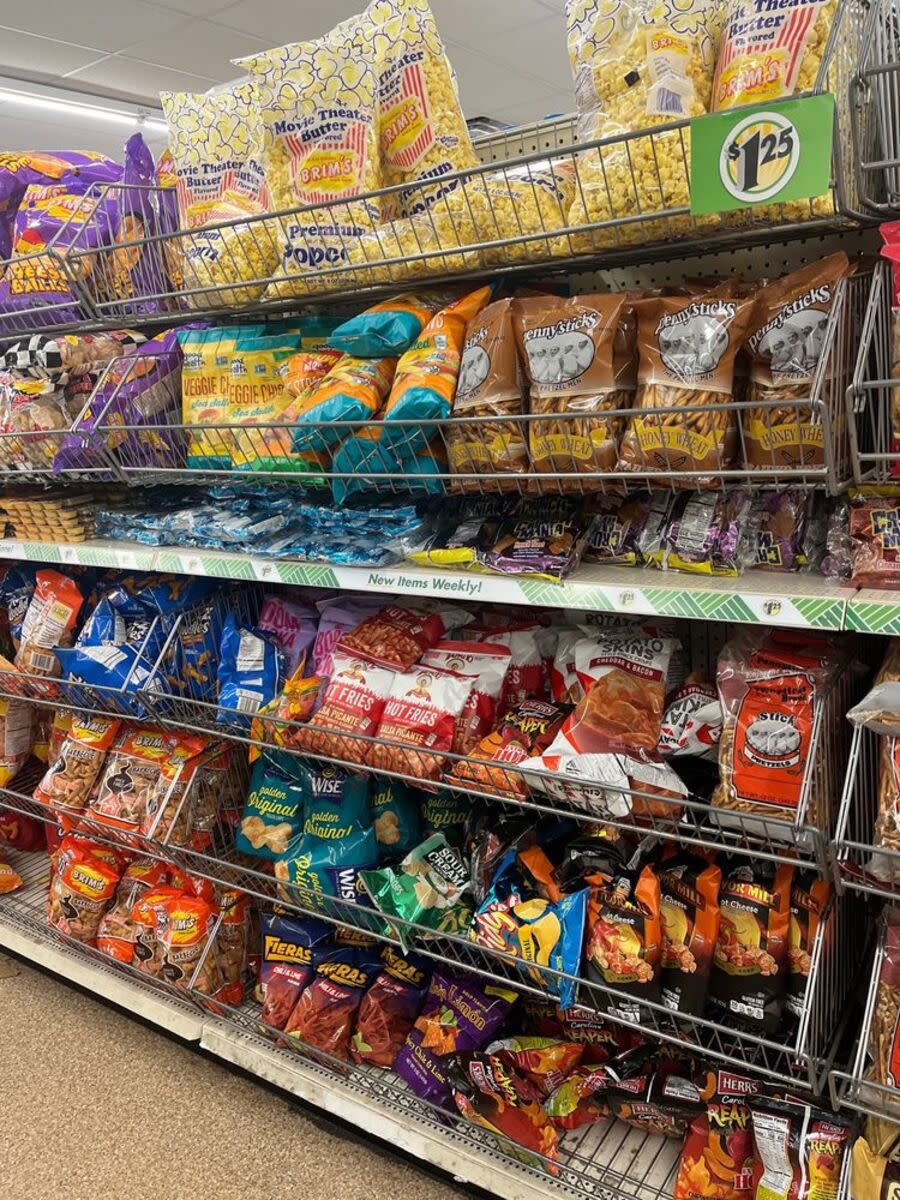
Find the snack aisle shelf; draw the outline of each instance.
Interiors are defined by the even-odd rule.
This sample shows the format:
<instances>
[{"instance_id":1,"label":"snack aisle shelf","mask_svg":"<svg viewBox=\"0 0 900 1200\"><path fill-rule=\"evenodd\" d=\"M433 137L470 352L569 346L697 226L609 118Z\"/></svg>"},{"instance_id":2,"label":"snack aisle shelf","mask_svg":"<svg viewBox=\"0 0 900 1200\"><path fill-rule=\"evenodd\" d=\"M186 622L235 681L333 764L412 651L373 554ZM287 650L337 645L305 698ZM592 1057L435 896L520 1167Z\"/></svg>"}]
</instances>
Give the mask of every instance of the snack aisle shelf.
<instances>
[{"instance_id":1,"label":"snack aisle shelf","mask_svg":"<svg viewBox=\"0 0 900 1200\"><path fill-rule=\"evenodd\" d=\"M0 540L0 558L33 562L165 572L230 580L403 595L647 615L831 630L854 628L872 632L892 632L872 619L871 624L847 625L847 613L854 600L850 590L818 575L786 575L750 570L737 579L665 574L657 571L584 564L563 584L529 577L513 577L417 567L411 564L381 568L344 566L271 559L224 551L159 548L96 539L72 544ZM900 631L900 592L892 610Z\"/></svg>"}]
</instances>

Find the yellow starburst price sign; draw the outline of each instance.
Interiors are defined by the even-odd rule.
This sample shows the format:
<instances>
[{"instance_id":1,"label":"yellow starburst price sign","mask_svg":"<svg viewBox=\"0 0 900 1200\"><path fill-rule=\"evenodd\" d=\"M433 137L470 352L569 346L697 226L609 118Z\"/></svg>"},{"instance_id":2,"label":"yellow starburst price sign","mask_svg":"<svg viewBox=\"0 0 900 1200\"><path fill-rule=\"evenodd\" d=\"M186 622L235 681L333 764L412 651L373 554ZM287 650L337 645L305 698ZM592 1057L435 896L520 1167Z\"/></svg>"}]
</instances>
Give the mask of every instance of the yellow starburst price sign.
<instances>
[{"instance_id":1,"label":"yellow starburst price sign","mask_svg":"<svg viewBox=\"0 0 900 1200\"><path fill-rule=\"evenodd\" d=\"M831 177L834 99L829 93L793 100L754 106L697 118L691 121L691 212L698 215L819 196L828 191Z\"/></svg>"}]
</instances>

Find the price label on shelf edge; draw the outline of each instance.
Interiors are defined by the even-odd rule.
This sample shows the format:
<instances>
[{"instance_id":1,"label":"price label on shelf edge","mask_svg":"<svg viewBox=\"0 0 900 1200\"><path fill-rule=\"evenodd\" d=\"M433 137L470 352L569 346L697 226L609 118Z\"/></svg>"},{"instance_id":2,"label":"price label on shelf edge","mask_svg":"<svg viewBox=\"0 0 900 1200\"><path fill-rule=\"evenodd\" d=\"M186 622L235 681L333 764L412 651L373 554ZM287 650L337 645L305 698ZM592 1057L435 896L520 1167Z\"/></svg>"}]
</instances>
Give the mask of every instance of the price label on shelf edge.
<instances>
[{"instance_id":1,"label":"price label on shelf edge","mask_svg":"<svg viewBox=\"0 0 900 1200\"><path fill-rule=\"evenodd\" d=\"M834 96L824 94L760 105L694 118L691 122L691 214L700 215L821 196L830 188L834 118Z\"/></svg>"}]
</instances>

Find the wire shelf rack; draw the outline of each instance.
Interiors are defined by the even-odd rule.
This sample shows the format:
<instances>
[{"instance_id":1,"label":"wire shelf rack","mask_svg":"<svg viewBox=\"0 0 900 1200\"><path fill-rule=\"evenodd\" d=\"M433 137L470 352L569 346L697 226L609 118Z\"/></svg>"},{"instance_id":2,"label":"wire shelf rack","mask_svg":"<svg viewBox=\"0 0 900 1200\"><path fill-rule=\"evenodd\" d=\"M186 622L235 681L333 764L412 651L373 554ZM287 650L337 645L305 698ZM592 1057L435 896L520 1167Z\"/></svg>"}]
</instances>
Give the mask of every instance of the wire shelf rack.
<instances>
[{"instance_id":1,"label":"wire shelf rack","mask_svg":"<svg viewBox=\"0 0 900 1200\"><path fill-rule=\"evenodd\" d=\"M439 932L415 922L392 917L390 923L374 908L358 900L313 893L275 877L262 863L235 850L233 822L225 816L217 823L210 844L203 847L178 843L171 831L191 825L181 818L185 807L199 803L199 788L191 781L180 796L180 804L162 837L140 839L141 852L175 865L188 873L226 889L236 889L262 903L317 917L335 926L350 926L376 939L399 946L406 940L431 961L452 965L485 980L509 984L517 991L543 998L567 982L576 987L578 1004L603 1014L616 1024L633 1025L634 998L583 977L526 962L502 950L475 943L464 933ZM640 1002L640 1026L647 1035L664 1043L693 1051L699 1048L712 1059L755 1071L773 1080L818 1092L823 1086L840 1036L846 1000L855 981L864 942L860 903L850 896L833 905L819 927L812 950L809 975L799 1020L786 1015L781 1032L767 1036L732 1028L714 1018L671 1012L659 1003ZM6 808L53 824L60 811L36 799L16 783L0 789L0 800ZM134 842L88 812L82 816L85 832L99 841L134 849ZM238 773L238 788L219 787L220 795L246 793L246 765L232 759L232 769Z\"/></svg>"},{"instance_id":2,"label":"wire shelf rack","mask_svg":"<svg viewBox=\"0 0 900 1200\"><path fill-rule=\"evenodd\" d=\"M850 130L854 154L852 165L856 178L854 192L861 206L873 212L887 214L895 210L900 201L900 38L896 12L889 0L873 0L862 28L857 67L850 82L849 101Z\"/></svg>"},{"instance_id":3,"label":"wire shelf rack","mask_svg":"<svg viewBox=\"0 0 900 1200\"><path fill-rule=\"evenodd\" d=\"M545 133L540 150L443 177L437 198L432 180L383 189L344 201L248 216L191 230L171 230L164 217L170 197L151 187L138 189L112 185L88 193L47 247L0 265L8 280L24 279L9 311L0 316L0 337L71 326L112 327L139 314L142 323L170 321L172 314L296 307L298 302L362 295L422 282L494 273L583 266L601 254L605 263L658 256L661 247L728 247L771 238L817 232L866 219L858 195L857 159L876 164L876 121L865 107L850 118L851 85L863 44L868 6L860 0L840 0L813 91L833 93L837 104L831 187L820 198L696 218L690 214L690 121L684 120L564 145ZM127 206L139 228L157 232L111 245L106 212ZM390 212L399 194L410 216L360 228L359 211ZM29 281L49 275L60 282L66 299L43 304ZM136 274L122 266L141 265L144 279L162 281L135 291ZM877 7L877 21L890 21L888 0ZM872 199L878 203L881 194L873 165ZM514 137L498 139L515 151Z\"/></svg>"},{"instance_id":4,"label":"wire shelf rack","mask_svg":"<svg viewBox=\"0 0 900 1200\"><path fill-rule=\"evenodd\" d=\"M834 845L836 871L839 883L850 890L889 900L900 898L900 833L896 832L897 814L881 813L882 772L891 766L884 760L892 740L860 725L853 732L849 761L840 802Z\"/></svg>"}]
</instances>

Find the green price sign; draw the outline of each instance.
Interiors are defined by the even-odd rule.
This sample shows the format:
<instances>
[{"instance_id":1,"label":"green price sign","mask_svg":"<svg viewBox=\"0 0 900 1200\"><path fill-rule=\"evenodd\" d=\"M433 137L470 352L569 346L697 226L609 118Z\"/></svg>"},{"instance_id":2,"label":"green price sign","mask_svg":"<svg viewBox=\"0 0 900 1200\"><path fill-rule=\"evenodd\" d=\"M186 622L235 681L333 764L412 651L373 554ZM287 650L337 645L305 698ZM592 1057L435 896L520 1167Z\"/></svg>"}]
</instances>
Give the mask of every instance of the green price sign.
<instances>
[{"instance_id":1,"label":"green price sign","mask_svg":"<svg viewBox=\"0 0 900 1200\"><path fill-rule=\"evenodd\" d=\"M691 120L691 213L698 215L745 208L758 204L783 202L822 195L830 186L835 97L828 93L795 100L788 100L699 117Z\"/></svg>"}]
</instances>

